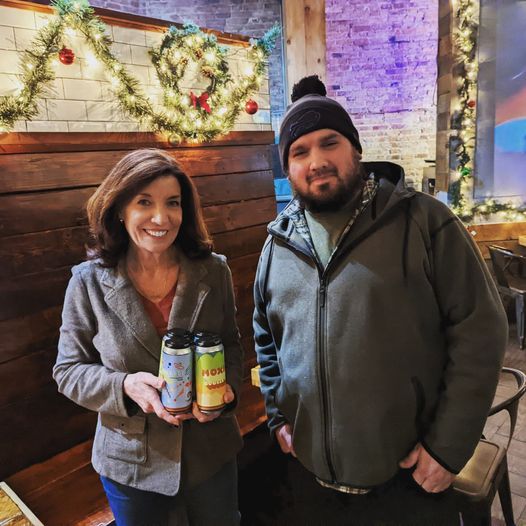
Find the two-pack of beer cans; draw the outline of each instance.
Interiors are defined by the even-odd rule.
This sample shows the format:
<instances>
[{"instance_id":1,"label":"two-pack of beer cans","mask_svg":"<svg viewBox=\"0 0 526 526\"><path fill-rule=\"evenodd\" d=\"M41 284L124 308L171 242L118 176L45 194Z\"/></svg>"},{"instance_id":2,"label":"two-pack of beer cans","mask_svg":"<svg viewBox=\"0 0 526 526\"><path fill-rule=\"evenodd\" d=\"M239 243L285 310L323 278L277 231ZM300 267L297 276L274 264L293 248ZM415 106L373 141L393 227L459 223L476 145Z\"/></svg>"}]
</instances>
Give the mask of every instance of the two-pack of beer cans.
<instances>
[{"instance_id":1,"label":"two-pack of beer cans","mask_svg":"<svg viewBox=\"0 0 526 526\"><path fill-rule=\"evenodd\" d=\"M224 407L224 396L226 389L226 380L224 350L220 337L216 334L202 331L192 332L182 329L175 328L168 331L163 338L162 343L159 376L163 378L165 382L161 392L161 400L167 411L173 414L183 413L191 411L194 394L199 409L206 414L220 410Z\"/></svg>"}]
</instances>

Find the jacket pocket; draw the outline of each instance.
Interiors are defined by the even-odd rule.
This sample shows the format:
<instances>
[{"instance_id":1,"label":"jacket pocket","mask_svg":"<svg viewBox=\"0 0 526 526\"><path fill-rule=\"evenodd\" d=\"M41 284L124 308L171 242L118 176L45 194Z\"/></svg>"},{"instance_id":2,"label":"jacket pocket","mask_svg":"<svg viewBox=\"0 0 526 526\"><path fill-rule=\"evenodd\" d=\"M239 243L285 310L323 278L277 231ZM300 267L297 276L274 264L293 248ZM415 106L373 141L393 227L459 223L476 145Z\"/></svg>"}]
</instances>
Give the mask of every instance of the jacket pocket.
<instances>
[{"instance_id":1,"label":"jacket pocket","mask_svg":"<svg viewBox=\"0 0 526 526\"><path fill-rule=\"evenodd\" d=\"M104 452L107 457L135 464L144 464L147 459L147 446L146 417L142 416L127 417L118 417L105 414L101 414L101 424L104 431Z\"/></svg>"}]
</instances>

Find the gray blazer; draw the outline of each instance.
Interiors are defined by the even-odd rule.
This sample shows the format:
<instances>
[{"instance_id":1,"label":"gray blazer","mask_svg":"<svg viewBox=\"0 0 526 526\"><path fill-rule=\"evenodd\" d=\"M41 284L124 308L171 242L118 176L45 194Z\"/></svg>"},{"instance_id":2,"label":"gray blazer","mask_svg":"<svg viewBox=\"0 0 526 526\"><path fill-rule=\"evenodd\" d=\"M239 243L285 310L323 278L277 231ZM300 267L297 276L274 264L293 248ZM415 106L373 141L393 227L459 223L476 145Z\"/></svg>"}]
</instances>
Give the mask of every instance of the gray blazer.
<instances>
[{"instance_id":1,"label":"gray blazer","mask_svg":"<svg viewBox=\"0 0 526 526\"><path fill-rule=\"evenodd\" d=\"M241 447L242 441L235 416L229 410L213 422L201 424L196 421L187 421L177 429L152 414L137 413L132 416L122 388L126 374L144 371L158 375L161 341L144 309L140 297L120 266L114 269L103 268L95 261L87 261L73 268L65 298L57 359L53 372L59 391L79 405L99 413L92 454L92 463L98 473L123 484L168 495L176 495L180 486L191 487L213 475L222 465L233 458ZM181 268L168 326L210 331L220 334L224 343L227 380L238 396L242 377L242 354L236 322L232 278L224 256L213 254L205 259L195 261L181 256Z\"/></svg>"}]
</instances>

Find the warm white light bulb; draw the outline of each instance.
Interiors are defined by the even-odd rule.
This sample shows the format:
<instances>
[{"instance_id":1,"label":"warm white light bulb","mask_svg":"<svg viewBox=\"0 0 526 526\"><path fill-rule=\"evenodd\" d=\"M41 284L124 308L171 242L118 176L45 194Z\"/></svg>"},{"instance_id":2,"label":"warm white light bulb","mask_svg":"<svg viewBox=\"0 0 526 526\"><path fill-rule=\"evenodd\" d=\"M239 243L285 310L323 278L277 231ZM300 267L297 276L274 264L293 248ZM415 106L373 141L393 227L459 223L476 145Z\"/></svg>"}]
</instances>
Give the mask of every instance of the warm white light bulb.
<instances>
[{"instance_id":1,"label":"warm white light bulb","mask_svg":"<svg viewBox=\"0 0 526 526\"><path fill-rule=\"evenodd\" d=\"M92 52L88 51L86 54L85 60L89 67L94 67L100 64L96 56Z\"/></svg>"}]
</instances>

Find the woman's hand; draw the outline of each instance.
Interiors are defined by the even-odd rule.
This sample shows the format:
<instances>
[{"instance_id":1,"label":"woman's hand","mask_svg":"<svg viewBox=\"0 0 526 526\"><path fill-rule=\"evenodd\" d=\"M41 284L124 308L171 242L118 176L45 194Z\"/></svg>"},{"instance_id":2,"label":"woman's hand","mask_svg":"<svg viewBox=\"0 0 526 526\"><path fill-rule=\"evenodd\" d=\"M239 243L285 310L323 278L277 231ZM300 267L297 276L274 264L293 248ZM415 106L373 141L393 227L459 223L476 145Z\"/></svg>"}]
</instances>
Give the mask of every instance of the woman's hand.
<instances>
[{"instance_id":1,"label":"woman's hand","mask_svg":"<svg viewBox=\"0 0 526 526\"><path fill-rule=\"evenodd\" d=\"M164 407L161 402L158 391L163 387L164 383L163 379L145 371L132 374L128 374L124 381L124 391L127 396L137 403L144 413L154 413L160 418L170 424L178 426L181 420L186 419L180 417L186 415L181 415L176 417L170 414Z\"/></svg>"},{"instance_id":2,"label":"woman's hand","mask_svg":"<svg viewBox=\"0 0 526 526\"><path fill-rule=\"evenodd\" d=\"M210 413L204 413L200 411L198 407L196 402L194 401L193 405L192 412L193 417L201 423L209 422L214 420L220 416L222 411L217 411ZM226 383L226 389L225 393L222 397L226 405L234 401L235 395L230 385Z\"/></svg>"},{"instance_id":3,"label":"woman's hand","mask_svg":"<svg viewBox=\"0 0 526 526\"><path fill-rule=\"evenodd\" d=\"M296 457L292 442L292 427L287 423L281 426L275 431L275 435L279 445L283 453L288 454L290 453L292 456Z\"/></svg>"}]
</instances>

